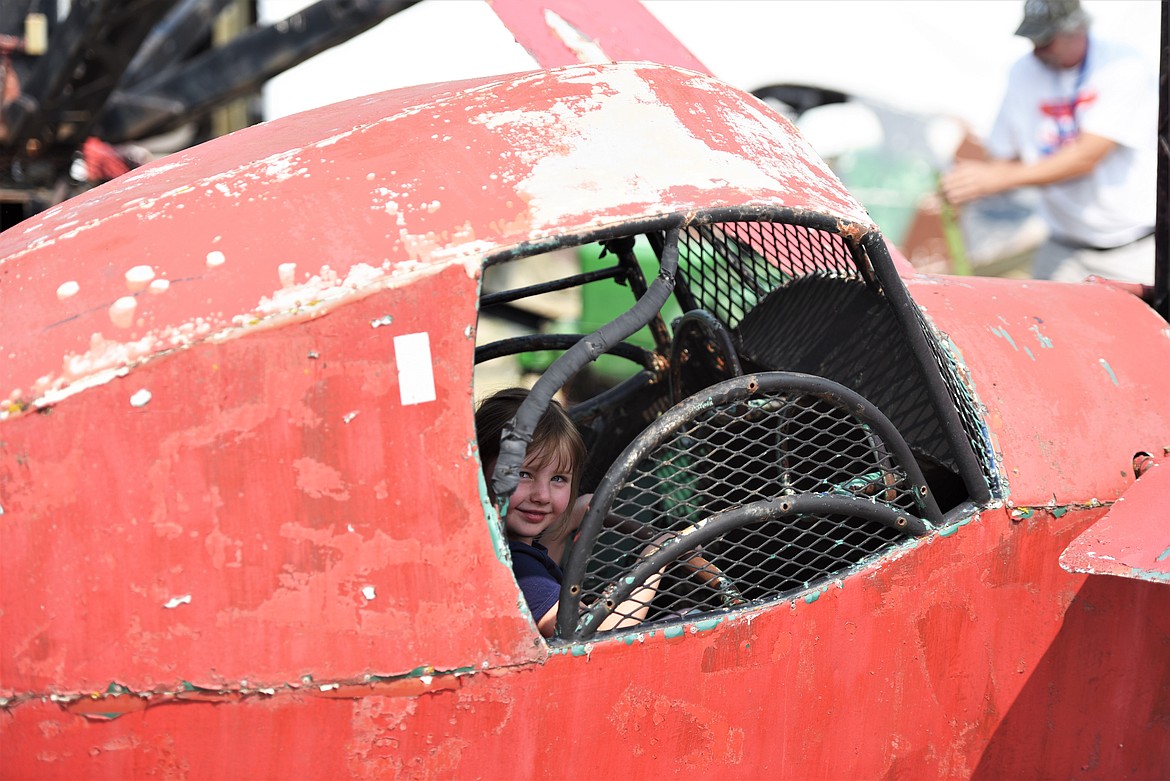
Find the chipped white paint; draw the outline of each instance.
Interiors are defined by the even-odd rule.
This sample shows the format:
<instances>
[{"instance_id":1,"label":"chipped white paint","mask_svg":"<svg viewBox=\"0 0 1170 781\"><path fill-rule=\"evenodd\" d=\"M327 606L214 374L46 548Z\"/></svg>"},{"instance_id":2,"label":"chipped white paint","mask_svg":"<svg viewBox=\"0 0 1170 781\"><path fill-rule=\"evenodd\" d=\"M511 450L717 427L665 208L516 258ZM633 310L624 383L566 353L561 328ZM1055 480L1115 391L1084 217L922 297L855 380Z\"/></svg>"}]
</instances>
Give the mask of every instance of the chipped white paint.
<instances>
[{"instance_id":1,"label":"chipped white paint","mask_svg":"<svg viewBox=\"0 0 1170 781\"><path fill-rule=\"evenodd\" d=\"M264 187L308 172L305 168L292 168L291 159L299 155L301 150L293 150L280 153L152 196L128 198L122 204L117 214L139 212L141 219L155 220L165 215L169 207L182 208L176 199L187 194L212 189L221 194L238 199L251 183ZM7 259L12 260L99 227L110 218L92 219L83 223L74 217L77 205L67 200L64 205L47 214L36 227L46 229L48 235L38 236L20 251L11 253ZM111 197L121 192L131 192L144 181L186 166L186 161L163 164L153 163L117 180L108 193ZM359 126L319 143L324 146L369 126Z\"/></svg>"},{"instance_id":2,"label":"chipped white paint","mask_svg":"<svg viewBox=\"0 0 1170 781\"><path fill-rule=\"evenodd\" d=\"M289 262L278 265L278 275L282 288L288 288L295 284L296 263Z\"/></svg>"},{"instance_id":3,"label":"chipped white paint","mask_svg":"<svg viewBox=\"0 0 1170 781\"><path fill-rule=\"evenodd\" d=\"M128 289L132 292L137 292L142 290L149 285L156 275L153 267L146 265L139 265L131 268L125 273L125 277Z\"/></svg>"},{"instance_id":4,"label":"chipped white paint","mask_svg":"<svg viewBox=\"0 0 1170 781\"><path fill-rule=\"evenodd\" d=\"M394 347L398 376L401 403L405 406L433 401L436 399L432 360L428 332L417 333L394 336Z\"/></svg>"},{"instance_id":5,"label":"chipped white paint","mask_svg":"<svg viewBox=\"0 0 1170 781\"><path fill-rule=\"evenodd\" d=\"M495 106L511 90L550 80L549 74L540 71L524 76L501 77L461 91L448 91L425 103L401 107L374 122L358 125L299 148L283 152L224 171L156 196L127 199L120 213L138 211L149 220L166 213L170 205L168 201L196 190L198 195L224 182L233 195L239 196L253 184L270 190L272 185L308 172L299 161L318 158L312 151L337 143L350 136L369 132L377 126L391 124L409 117L454 107ZM752 128L751 133L764 147L755 142L740 156L748 160L775 161L779 147L790 147L791 126L774 116L760 112L758 107L746 100L735 110L752 114L777 130L773 132ZM613 91L622 79L640 69L652 74L673 70L659 66L621 64L610 66L599 72L595 65L562 69L556 78L569 82L586 79L596 83L594 103L601 100L604 92ZM612 135L602 144L608 148L620 147L636 133L630 128L658 126L656 121L644 122L639 116L627 116L632 121L609 127ZM692 185L690 165L684 167L676 166L669 185L663 182L661 190L671 186ZM695 75L687 85L699 91L714 92L727 89L711 80ZM797 160L807 159L810 165L826 171L807 145L798 139L795 145L801 149ZM595 195L611 203L634 202L625 197L625 180L620 189ZM111 195L134 190L126 186L141 182L141 176L128 176L118 180L120 185L110 191ZM53 243L63 236L53 235L32 243L27 249L9 256L14 258L25 252ZM838 191L834 178L818 181L811 192ZM842 216L863 223L869 222L863 210L859 207ZM545 151L546 147L531 139L525 145L529 154ZM93 220L77 225L76 231L93 229L106 220ZM729 183L742 186L729 175L721 180L717 173L712 181L718 180L720 187ZM652 98L653 114L670 110ZM154 177L167 168L153 164L148 173ZM590 106L578 105L576 114L585 115L592 113ZM566 136L571 142L571 136L582 124L575 121ZM666 156L655 149L655 154L646 159L659 161ZM411 257L429 260L431 255L419 253ZM52 232L52 222L47 220L43 224ZM453 247L456 242L452 240L443 244ZM394 178L397 172L391 171L387 178ZM794 197L798 198L809 193L797 193ZM785 166L785 174L794 174ZM845 195L846 204L853 200ZM723 116L724 121L735 117ZM806 204L814 209L817 204Z\"/></svg>"},{"instance_id":6,"label":"chipped white paint","mask_svg":"<svg viewBox=\"0 0 1170 781\"><path fill-rule=\"evenodd\" d=\"M42 378L34 387L36 397L31 406L38 409L54 405L68 397L93 387L102 385L116 378L126 376L130 370L125 366L114 369L106 369L94 372L71 383L64 383L59 380L50 386L50 378ZM12 415L12 410L5 409L0 412L0 421Z\"/></svg>"},{"instance_id":7,"label":"chipped white paint","mask_svg":"<svg viewBox=\"0 0 1170 781\"><path fill-rule=\"evenodd\" d=\"M116 326L123 329L129 328L133 325L137 302L133 296L125 296L118 299L110 306L108 311L111 322Z\"/></svg>"},{"instance_id":8,"label":"chipped white paint","mask_svg":"<svg viewBox=\"0 0 1170 781\"><path fill-rule=\"evenodd\" d=\"M166 279L154 279L149 286L149 292L156 295L166 292L170 286L170 281Z\"/></svg>"},{"instance_id":9,"label":"chipped white paint","mask_svg":"<svg viewBox=\"0 0 1170 781\"><path fill-rule=\"evenodd\" d=\"M746 100L709 122L716 133L733 133L723 145L734 152L714 148L706 139L696 137L677 115L688 106L665 104L642 74L632 68L598 69L585 67L567 70L561 80L592 85L591 96L564 99L547 110L488 110L470 119L497 132L514 152L511 166L501 160L500 175L524 196L536 224L552 225L579 220L581 215L596 212L600 192L630 204L646 204L655 214L674 210L677 200L671 191L685 184L687 189L735 189L766 193L773 204L779 194L792 193L792 202L831 209L841 217L867 225L872 224L866 212L841 188L836 188L849 209L843 213L839 204L806 203L809 196L832 186L836 179L811 148L778 114L767 114ZM713 89L713 81L695 74L688 84L703 91ZM685 180L680 179L680 161L685 161Z\"/></svg>"},{"instance_id":10,"label":"chipped white paint","mask_svg":"<svg viewBox=\"0 0 1170 781\"><path fill-rule=\"evenodd\" d=\"M366 600L370 601L374 600L376 596L376 592L375 587L371 585L366 585L361 590L363 595Z\"/></svg>"},{"instance_id":11,"label":"chipped white paint","mask_svg":"<svg viewBox=\"0 0 1170 781\"><path fill-rule=\"evenodd\" d=\"M549 29L574 55L578 62L585 63L603 63L612 61L595 41L585 36L576 28L553 11L546 9L544 13L545 22Z\"/></svg>"},{"instance_id":12,"label":"chipped white paint","mask_svg":"<svg viewBox=\"0 0 1170 781\"><path fill-rule=\"evenodd\" d=\"M318 274L312 276L303 283L291 286L274 292L271 297L263 297L251 317L302 311L306 308L317 308L316 314L322 313L321 306L327 303L348 298L354 294L365 295L360 291L376 289L377 282L386 277L391 268L388 262L377 268L360 262L352 265L343 279L328 265L323 266ZM241 324L248 321L249 317L236 317L234 321Z\"/></svg>"},{"instance_id":13,"label":"chipped white paint","mask_svg":"<svg viewBox=\"0 0 1170 781\"><path fill-rule=\"evenodd\" d=\"M224 264L226 260L226 257L224 253L218 250L213 250L206 255L206 264L208 268L215 268Z\"/></svg>"},{"instance_id":14,"label":"chipped white paint","mask_svg":"<svg viewBox=\"0 0 1170 781\"><path fill-rule=\"evenodd\" d=\"M273 181L280 181L302 175L307 175L308 171L307 167L294 168L294 159L295 153L273 156L267 160L264 175ZM314 146L319 147L331 145L327 138L324 142L319 142Z\"/></svg>"},{"instance_id":15,"label":"chipped white paint","mask_svg":"<svg viewBox=\"0 0 1170 781\"><path fill-rule=\"evenodd\" d=\"M384 316L371 321L371 326L376 329L377 328L392 325L393 320L391 315L384 315Z\"/></svg>"},{"instance_id":16,"label":"chipped white paint","mask_svg":"<svg viewBox=\"0 0 1170 781\"><path fill-rule=\"evenodd\" d=\"M480 276L483 257L514 245L612 222L662 213L704 202L692 191L715 188L746 193L737 203L777 203L786 196L799 205L863 223L869 221L786 122L706 77L648 64L581 67L489 79L473 87L443 92L426 102L405 106L397 102L376 121L353 125L272 155L211 174L187 175L193 161L154 163L103 187L104 197L71 200L28 225L22 243L3 258L6 264L80 234L129 223L157 232L142 221L175 219L178 206L198 207L200 201L218 203L225 197L276 198L275 184L301 177L328 155L315 151L359 134L393 134L393 124L421 115L444 116L455 129L463 118L498 129L504 147L515 151L478 161L480 182L495 175L501 228L485 226L441 207L423 174L390 158L376 171L356 169L355 179L372 206L390 215L383 223L392 249L386 257L351 264L340 273L309 275L303 283L255 290L257 304L238 303L225 313L222 302L209 298L201 315L182 322L165 322L131 343L98 335L88 347L53 358L64 368L44 367L38 380L22 379L14 397L42 406L120 375L153 357L203 341L234 338L254 330L318 316L348 302L461 264L471 280ZM548 111L516 112L506 108L525 104L510 97L534 86L556 90L556 81L586 86L576 97L559 99ZM673 90L712 94L708 118L691 114L699 99L665 106L650 84L657 79ZM187 285L176 285L173 311L188 311ZM156 266L159 276L178 275L178 266ZM236 247L215 237L207 247ZM462 149L470 139L456 134L452 140ZM21 412L16 410L0 409L0 419ZM411 228L424 216L427 229ZM132 325L134 312L120 312ZM101 332L101 324L83 326Z\"/></svg>"},{"instance_id":17,"label":"chipped white paint","mask_svg":"<svg viewBox=\"0 0 1170 781\"><path fill-rule=\"evenodd\" d=\"M148 180L181 168L185 166L186 162L177 162L170 161L155 163L136 169L129 175L122 178L127 182L139 182L144 180Z\"/></svg>"},{"instance_id":18,"label":"chipped white paint","mask_svg":"<svg viewBox=\"0 0 1170 781\"><path fill-rule=\"evenodd\" d=\"M164 608L169 609L173 609L184 604L190 604L192 600L192 596L189 594L173 597L164 604Z\"/></svg>"},{"instance_id":19,"label":"chipped white paint","mask_svg":"<svg viewBox=\"0 0 1170 781\"><path fill-rule=\"evenodd\" d=\"M234 316L217 328L203 318L195 318L189 321L149 332L137 340L124 342L108 339L99 333L93 334L86 352L64 355L62 371L39 378L30 388L12 390L11 400L31 398L30 407L41 408L56 404L71 396L128 374L131 369L154 358L207 340L225 341L262 328L279 327L293 321L321 315L333 308L384 290L401 287L442 271L450 265L461 265L469 278L475 278L481 267L480 255L475 255L442 265L400 264L395 267L386 262L380 269L357 263L344 279L338 279L336 273L323 266L322 275L314 275L304 283L269 297L264 296L248 314ZM19 408L0 406L0 421L21 413Z\"/></svg>"},{"instance_id":20,"label":"chipped white paint","mask_svg":"<svg viewBox=\"0 0 1170 781\"><path fill-rule=\"evenodd\" d=\"M58 288L56 292L58 299L63 300L67 299L78 293L80 289L79 283L75 281L71 280L61 284Z\"/></svg>"},{"instance_id":21,"label":"chipped white paint","mask_svg":"<svg viewBox=\"0 0 1170 781\"><path fill-rule=\"evenodd\" d=\"M130 401L131 406L136 407L142 407L149 403L152 397L152 393L147 389L140 389L131 396Z\"/></svg>"},{"instance_id":22,"label":"chipped white paint","mask_svg":"<svg viewBox=\"0 0 1170 781\"><path fill-rule=\"evenodd\" d=\"M348 424L350 422L359 414L358 411L351 411L343 416L342 420L344 424Z\"/></svg>"}]
</instances>

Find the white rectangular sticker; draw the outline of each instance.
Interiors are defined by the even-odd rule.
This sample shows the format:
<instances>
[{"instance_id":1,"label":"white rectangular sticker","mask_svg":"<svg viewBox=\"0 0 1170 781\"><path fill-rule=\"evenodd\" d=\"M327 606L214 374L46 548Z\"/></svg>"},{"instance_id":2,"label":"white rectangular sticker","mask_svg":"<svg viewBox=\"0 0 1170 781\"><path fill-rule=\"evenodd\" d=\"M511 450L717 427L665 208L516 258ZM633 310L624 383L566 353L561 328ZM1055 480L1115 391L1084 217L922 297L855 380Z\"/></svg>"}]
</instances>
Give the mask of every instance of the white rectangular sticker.
<instances>
[{"instance_id":1,"label":"white rectangular sticker","mask_svg":"<svg viewBox=\"0 0 1170 781\"><path fill-rule=\"evenodd\" d=\"M404 406L433 401L436 399L432 362L428 332L394 336L394 345L401 402Z\"/></svg>"}]
</instances>

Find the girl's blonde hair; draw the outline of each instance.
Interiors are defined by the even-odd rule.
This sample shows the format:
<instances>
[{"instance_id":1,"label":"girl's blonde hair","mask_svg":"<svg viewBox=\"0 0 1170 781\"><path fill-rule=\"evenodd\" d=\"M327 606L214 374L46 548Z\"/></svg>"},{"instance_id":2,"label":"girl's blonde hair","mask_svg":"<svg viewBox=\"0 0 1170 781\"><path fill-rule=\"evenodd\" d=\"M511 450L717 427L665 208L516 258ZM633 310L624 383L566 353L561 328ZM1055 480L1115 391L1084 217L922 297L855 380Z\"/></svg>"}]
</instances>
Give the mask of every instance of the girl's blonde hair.
<instances>
[{"instance_id":1,"label":"girl's blonde hair","mask_svg":"<svg viewBox=\"0 0 1170 781\"><path fill-rule=\"evenodd\" d=\"M563 407L556 400L551 400L537 425L527 449L526 458L533 460L538 469L551 463L571 474L571 489L570 500L565 512L541 535L553 538L562 536L571 516L579 491L581 474L587 454L585 443L579 431ZM526 388L515 387L498 391L480 402L475 414L475 422L481 463L485 472L484 476L491 494L492 471L500 453L500 439L505 425L512 420L521 404L528 396L529 392Z\"/></svg>"}]
</instances>

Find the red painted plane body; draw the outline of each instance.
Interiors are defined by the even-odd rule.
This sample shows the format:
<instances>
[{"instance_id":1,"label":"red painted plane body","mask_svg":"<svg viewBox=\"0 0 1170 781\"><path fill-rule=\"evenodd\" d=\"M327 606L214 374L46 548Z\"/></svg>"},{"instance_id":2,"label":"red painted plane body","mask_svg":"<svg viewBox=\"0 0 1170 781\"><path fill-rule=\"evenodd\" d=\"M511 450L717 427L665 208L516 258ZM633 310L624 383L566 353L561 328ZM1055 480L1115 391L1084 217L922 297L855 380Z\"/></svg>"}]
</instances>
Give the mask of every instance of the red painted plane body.
<instances>
[{"instance_id":1,"label":"red painted plane body","mask_svg":"<svg viewBox=\"0 0 1170 781\"><path fill-rule=\"evenodd\" d=\"M698 772L736 778L1018 777L1157 778L1170 758L1170 590L1162 584L1062 570L1060 554L1134 485L1134 456L1170 447L1170 328L1139 300L1103 286L921 276L901 267L904 285L934 334L955 353L994 452L992 497L893 553L785 600L576 642L543 640L525 608L487 504L473 425L473 357L483 260L552 240L726 207L781 208L834 220L847 235L876 232L865 213L788 123L748 96L702 74L647 63L584 66L399 90L260 125L148 165L0 235L0 392L6 400L0 427L0 773L8 778L670 777Z\"/></svg>"}]
</instances>

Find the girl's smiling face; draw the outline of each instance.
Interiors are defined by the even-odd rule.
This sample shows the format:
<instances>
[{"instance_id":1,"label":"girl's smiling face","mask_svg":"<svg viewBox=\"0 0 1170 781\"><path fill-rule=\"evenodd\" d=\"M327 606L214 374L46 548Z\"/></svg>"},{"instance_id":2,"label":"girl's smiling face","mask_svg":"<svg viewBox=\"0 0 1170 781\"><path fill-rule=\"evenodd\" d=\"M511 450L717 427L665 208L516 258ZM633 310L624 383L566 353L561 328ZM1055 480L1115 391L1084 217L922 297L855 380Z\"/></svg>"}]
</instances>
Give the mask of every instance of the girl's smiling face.
<instances>
[{"instance_id":1,"label":"girl's smiling face","mask_svg":"<svg viewBox=\"0 0 1170 781\"><path fill-rule=\"evenodd\" d=\"M505 525L509 538L529 544L565 513L572 498L572 471L563 467L558 458L542 459L538 455L529 457L521 468L519 484L511 496L505 518Z\"/></svg>"}]
</instances>

